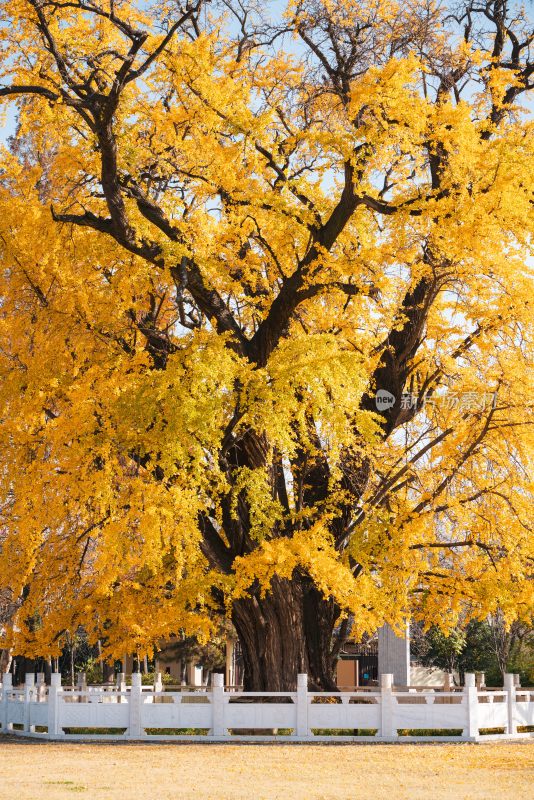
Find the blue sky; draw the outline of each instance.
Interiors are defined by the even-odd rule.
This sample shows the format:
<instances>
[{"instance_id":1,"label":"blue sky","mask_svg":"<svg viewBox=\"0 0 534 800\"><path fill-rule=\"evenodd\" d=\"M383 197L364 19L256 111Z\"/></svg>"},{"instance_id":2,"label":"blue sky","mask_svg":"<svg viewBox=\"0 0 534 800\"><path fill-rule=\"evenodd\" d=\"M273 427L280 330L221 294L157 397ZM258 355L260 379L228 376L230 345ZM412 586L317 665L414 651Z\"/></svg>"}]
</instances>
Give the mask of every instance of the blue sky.
<instances>
[{"instance_id":1,"label":"blue sky","mask_svg":"<svg viewBox=\"0 0 534 800\"><path fill-rule=\"evenodd\" d=\"M15 118L16 110L14 107L12 102L8 102L4 108L5 118L1 127L0 128L0 142L2 143L6 141L8 137L14 133L15 129Z\"/></svg>"}]
</instances>

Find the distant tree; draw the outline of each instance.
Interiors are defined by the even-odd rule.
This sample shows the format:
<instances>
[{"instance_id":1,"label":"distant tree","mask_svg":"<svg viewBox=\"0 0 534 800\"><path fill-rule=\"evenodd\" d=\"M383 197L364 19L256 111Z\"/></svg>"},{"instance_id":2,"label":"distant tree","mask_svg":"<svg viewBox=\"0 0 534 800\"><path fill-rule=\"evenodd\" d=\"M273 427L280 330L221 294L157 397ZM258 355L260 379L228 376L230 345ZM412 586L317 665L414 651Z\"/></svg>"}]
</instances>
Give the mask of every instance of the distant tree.
<instances>
[{"instance_id":1,"label":"distant tree","mask_svg":"<svg viewBox=\"0 0 534 800\"><path fill-rule=\"evenodd\" d=\"M158 652L158 660L163 668L167 662L178 660L182 662L183 677L185 680L185 670L186 664L191 663L202 666L205 671L223 670L225 666L225 652L226 638L225 634L213 636L208 643L201 643L194 637L178 634L167 641L163 650Z\"/></svg>"},{"instance_id":2,"label":"distant tree","mask_svg":"<svg viewBox=\"0 0 534 800\"><path fill-rule=\"evenodd\" d=\"M101 671L97 662L98 651L96 646L90 643L83 627L79 627L73 634L67 632L64 638L64 643L62 651L58 659L58 666L64 682L72 685L76 685L77 675L82 672L90 671L89 682L99 683L102 679Z\"/></svg>"},{"instance_id":3,"label":"distant tree","mask_svg":"<svg viewBox=\"0 0 534 800\"><path fill-rule=\"evenodd\" d=\"M466 643L466 633L458 628L454 629L447 635L436 626L432 626L427 632L423 631L422 626L412 624L410 634L411 655L413 659L425 666L436 667L450 673L458 671L461 657Z\"/></svg>"},{"instance_id":4,"label":"distant tree","mask_svg":"<svg viewBox=\"0 0 534 800\"><path fill-rule=\"evenodd\" d=\"M424 666L436 667L449 672L484 672L487 685L502 685L504 674L508 672L519 673L524 686L534 683L534 628L516 621L506 628L501 614L495 614L484 621L472 620L462 627L456 627L447 634L434 625L426 633L420 624L411 625L411 651L413 658Z\"/></svg>"},{"instance_id":5,"label":"distant tree","mask_svg":"<svg viewBox=\"0 0 534 800\"><path fill-rule=\"evenodd\" d=\"M534 628L520 621L514 621L511 625L507 625L502 613L498 611L489 617L488 621L490 645L497 667L496 673L500 679L506 671L520 674L523 684L534 685Z\"/></svg>"}]
</instances>

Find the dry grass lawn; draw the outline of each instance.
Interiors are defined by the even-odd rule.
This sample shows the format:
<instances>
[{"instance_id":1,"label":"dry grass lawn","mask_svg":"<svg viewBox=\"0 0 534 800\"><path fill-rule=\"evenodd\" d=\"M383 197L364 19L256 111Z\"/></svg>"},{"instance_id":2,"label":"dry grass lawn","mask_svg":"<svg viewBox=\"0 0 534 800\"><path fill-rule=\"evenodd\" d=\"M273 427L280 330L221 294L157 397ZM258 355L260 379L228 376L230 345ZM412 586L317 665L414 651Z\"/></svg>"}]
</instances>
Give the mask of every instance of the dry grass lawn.
<instances>
[{"instance_id":1,"label":"dry grass lawn","mask_svg":"<svg viewBox=\"0 0 534 800\"><path fill-rule=\"evenodd\" d=\"M93 800L172 800L324 800L351 798L382 800L529 800L534 796L534 743L466 745L361 745L357 746L327 745L231 745L59 744L0 738L0 800L67 800L75 795Z\"/></svg>"}]
</instances>

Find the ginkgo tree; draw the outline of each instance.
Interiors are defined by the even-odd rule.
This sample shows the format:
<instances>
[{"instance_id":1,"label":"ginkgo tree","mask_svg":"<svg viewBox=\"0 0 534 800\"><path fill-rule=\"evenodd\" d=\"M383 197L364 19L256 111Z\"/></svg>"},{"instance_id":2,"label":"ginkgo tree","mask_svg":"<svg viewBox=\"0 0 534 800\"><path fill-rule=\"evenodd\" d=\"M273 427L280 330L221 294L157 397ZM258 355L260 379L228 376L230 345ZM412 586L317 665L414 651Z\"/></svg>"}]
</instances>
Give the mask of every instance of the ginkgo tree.
<instances>
[{"instance_id":1,"label":"ginkgo tree","mask_svg":"<svg viewBox=\"0 0 534 800\"><path fill-rule=\"evenodd\" d=\"M16 120L16 133L1 154L0 399L0 585L13 607L3 644L27 655L56 655L67 633L82 624L109 656L146 651L176 631L208 639L216 617L230 615L242 645L248 689L288 690L305 671L316 688L334 688L334 664L345 639L414 617L446 627L499 610L508 621L532 615L532 271L534 127L529 118L527 94L534 84L533 35L526 11L507 0L466 0L453 4L421 0L296 0L263 16L252 1L2 0L0 97Z\"/></svg>"}]
</instances>

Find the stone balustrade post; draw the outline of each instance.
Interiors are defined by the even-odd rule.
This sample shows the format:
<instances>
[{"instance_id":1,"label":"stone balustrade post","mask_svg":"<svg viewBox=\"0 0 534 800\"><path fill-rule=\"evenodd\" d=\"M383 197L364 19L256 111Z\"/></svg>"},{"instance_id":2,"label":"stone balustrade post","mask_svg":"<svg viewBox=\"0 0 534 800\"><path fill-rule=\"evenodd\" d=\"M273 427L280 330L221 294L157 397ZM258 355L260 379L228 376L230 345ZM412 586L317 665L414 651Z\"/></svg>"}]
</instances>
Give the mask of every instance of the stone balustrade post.
<instances>
[{"instance_id":1,"label":"stone balustrade post","mask_svg":"<svg viewBox=\"0 0 534 800\"><path fill-rule=\"evenodd\" d=\"M149 702L156 703L162 701L158 694L163 692L163 685L162 676L161 672L156 672L155 674L153 686L153 694Z\"/></svg>"},{"instance_id":2,"label":"stone balustrade post","mask_svg":"<svg viewBox=\"0 0 534 800\"><path fill-rule=\"evenodd\" d=\"M296 711L297 717L295 734L299 737L309 737L308 712L308 706L309 702L308 693L308 677L307 673L300 673L297 677L297 707Z\"/></svg>"},{"instance_id":3,"label":"stone balustrade post","mask_svg":"<svg viewBox=\"0 0 534 800\"><path fill-rule=\"evenodd\" d=\"M131 690L128 698L129 704L129 721L128 736L137 738L142 735L141 718L142 692L142 679L140 673L133 673L131 677Z\"/></svg>"},{"instance_id":4,"label":"stone balustrade post","mask_svg":"<svg viewBox=\"0 0 534 800\"><path fill-rule=\"evenodd\" d=\"M224 705L225 701L224 694L224 675L220 673L212 673L211 680L212 730L212 735L217 736L224 737L227 732L224 723Z\"/></svg>"},{"instance_id":5,"label":"stone balustrade post","mask_svg":"<svg viewBox=\"0 0 534 800\"><path fill-rule=\"evenodd\" d=\"M62 693L61 677L61 673L52 673L50 679L50 685L48 691L48 734L54 736L63 735L60 717L60 697Z\"/></svg>"},{"instance_id":6,"label":"stone balustrade post","mask_svg":"<svg viewBox=\"0 0 534 800\"><path fill-rule=\"evenodd\" d=\"M397 738L398 735L394 720L394 709L395 699L393 695L393 674L385 673L380 676L381 708L381 724L380 737Z\"/></svg>"},{"instance_id":7,"label":"stone balustrade post","mask_svg":"<svg viewBox=\"0 0 534 800\"><path fill-rule=\"evenodd\" d=\"M46 689L45 672L38 672L36 676L36 700L39 702L44 702L46 697Z\"/></svg>"},{"instance_id":8,"label":"stone balustrade post","mask_svg":"<svg viewBox=\"0 0 534 800\"><path fill-rule=\"evenodd\" d=\"M464 700L466 708L466 719L465 736L471 739L475 738L479 735L478 718L478 690L476 684L476 678L474 673L465 673L464 680Z\"/></svg>"},{"instance_id":9,"label":"stone balustrade post","mask_svg":"<svg viewBox=\"0 0 534 800\"><path fill-rule=\"evenodd\" d=\"M12 731L12 724L9 718L9 706L8 704L11 696L12 686L12 681L13 677L11 673L4 673L2 676L2 708L1 715L2 733L7 733Z\"/></svg>"},{"instance_id":10,"label":"stone balustrade post","mask_svg":"<svg viewBox=\"0 0 534 800\"><path fill-rule=\"evenodd\" d=\"M444 676L443 690L445 693L449 693L453 691L454 687L454 677L452 673L445 673ZM453 702L453 698L449 696L449 697L442 698L440 702L447 704L451 704Z\"/></svg>"},{"instance_id":11,"label":"stone balustrade post","mask_svg":"<svg viewBox=\"0 0 534 800\"><path fill-rule=\"evenodd\" d=\"M125 673L118 673L117 678L117 691L121 693L126 693L126 686ZM119 695L117 698L117 702L121 703L126 702L126 698Z\"/></svg>"},{"instance_id":12,"label":"stone balustrade post","mask_svg":"<svg viewBox=\"0 0 534 800\"><path fill-rule=\"evenodd\" d=\"M26 673L24 689L24 717L23 728L24 732L34 732L34 727L31 723L31 703L34 698L35 690L35 677L34 673Z\"/></svg>"},{"instance_id":13,"label":"stone balustrade post","mask_svg":"<svg viewBox=\"0 0 534 800\"><path fill-rule=\"evenodd\" d=\"M78 703L87 702L88 698L86 694L87 690L86 672L81 672L77 674L77 681L76 690L81 693L78 697Z\"/></svg>"},{"instance_id":14,"label":"stone balustrade post","mask_svg":"<svg viewBox=\"0 0 534 800\"><path fill-rule=\"evenodd\" d=\"M507 734L511 736L517 734L517 724L515 716L516 702L516 690L515 675L507 672L504 676L504 688L507 694L507 705L508 715Z\"/></svg>"}]
</instances>

